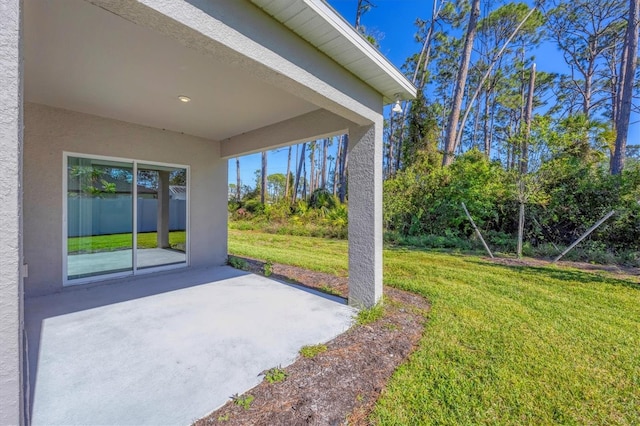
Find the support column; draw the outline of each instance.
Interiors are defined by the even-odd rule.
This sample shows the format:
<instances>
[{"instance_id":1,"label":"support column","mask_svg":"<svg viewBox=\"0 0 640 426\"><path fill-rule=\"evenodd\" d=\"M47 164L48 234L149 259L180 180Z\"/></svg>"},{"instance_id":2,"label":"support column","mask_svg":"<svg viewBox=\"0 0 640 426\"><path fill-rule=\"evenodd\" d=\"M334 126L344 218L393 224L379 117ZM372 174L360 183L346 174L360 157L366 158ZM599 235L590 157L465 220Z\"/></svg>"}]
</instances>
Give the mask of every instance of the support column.
<instances>
[{"instance_id":1,"label":"support column","mask_svg":"<svg viewBox=\"0 0 640 426\"><path fill-rule=\"evenodd\" d=\"M159 171L157 201L157 244L158 248L170 248L169 239L169 206L170 202L169 181L169 171Z\"/></svg>"},{"instance_id":2,"label":"support column","mask_svg":"<svg viewBox=\"0 0 640 426\"><path fill-rule=\"evenodd\" d=\"M22 378L23 368L23 266L22 243L22 153L23 131L23 78L21 37L22 33L22 2L18 0L0 0L0 218L0 231L2 238L0 249L0 424L15 425L24 424L24 398Z\"/></svg>"},{"instance_id":3,"label":"support column","mask_svg":"<svg viewBox=\"0 0 640 426\"><path fill-rule=\"evenodd\" d=\"M349 304L361 308L367 308L376 304L382 296L382 274L383 270L382 245L383 240L382 229L382 116L376 123L370 126L350 128L349 135L348 197L349 209L348 242L349 250Z\"/></svg>"}]
</instances>

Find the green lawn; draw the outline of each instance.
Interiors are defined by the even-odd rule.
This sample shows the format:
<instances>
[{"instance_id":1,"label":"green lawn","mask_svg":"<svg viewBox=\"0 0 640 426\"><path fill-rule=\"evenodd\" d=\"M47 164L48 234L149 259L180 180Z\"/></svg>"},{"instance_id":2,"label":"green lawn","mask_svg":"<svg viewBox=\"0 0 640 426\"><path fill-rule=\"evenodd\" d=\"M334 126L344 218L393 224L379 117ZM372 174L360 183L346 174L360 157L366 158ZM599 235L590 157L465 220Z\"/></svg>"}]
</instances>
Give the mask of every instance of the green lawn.
<instances>
[{"instance_id":1,"label":"green lawn","mask_svg":"<svg viewBox=\"0 0 640 426\"><path fill-rule=\"evenodd\" d=\"M373 413L372 420L380 424L416 425L435 424L640 424L640 286L636 283L558 267L535 268L498 266L475 257L405 249L387 249L384 253L384 284L424 295L433 304L419 349L394 375ZM343 241L276 235L247 231L230 230L229 250L232 254L249 256L341 275L347 274L347 243Z\"/></svg>"},{"instance_id":2,"label":"green lawn","mask_svg":"<svg viewBox=\"0 0 640 426\"><path fill-rule=\"evenodd\" d=\"M132 233L118 234L84 237L78 237L68 238L68 253L71 254L84 252L89 253L100 251L109 251L125 249L132 247ZM157 235L154 231L149 233L139 233L137 239L137 244L138 248L153 248L157 247ZM169 240L171 247L177 247L184 246L186 237L184 231L173 231L169 233Z\"/></svg>"}]
</instances>

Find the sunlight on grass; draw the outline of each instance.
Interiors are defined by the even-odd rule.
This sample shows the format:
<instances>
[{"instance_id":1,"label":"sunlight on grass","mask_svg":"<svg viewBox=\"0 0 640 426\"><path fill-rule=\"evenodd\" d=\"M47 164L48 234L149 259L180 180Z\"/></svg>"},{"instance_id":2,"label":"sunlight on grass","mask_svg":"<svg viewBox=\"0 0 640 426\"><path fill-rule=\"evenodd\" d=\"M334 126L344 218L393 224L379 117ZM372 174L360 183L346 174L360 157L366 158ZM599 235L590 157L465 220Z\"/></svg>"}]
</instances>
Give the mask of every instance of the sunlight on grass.
<instances>
[{"instance_id":1,"label":"sunlight on grass","mask_svg":"<svg viewBox=\"0 0 640 426\"><path fill-rule=\"evenodd\" d=\"M401 249L384 251L385 284L423 295L433 304L421 346L394 375L373 412L372 422L382 424L558 424L640 424L640 287L636 283L558 267L531 268L498 266L475 257ZM229 253L265 259L344 276L347 272L347 242L304 237L284 236L230 230Z\"/></svg>"}]
</instances>

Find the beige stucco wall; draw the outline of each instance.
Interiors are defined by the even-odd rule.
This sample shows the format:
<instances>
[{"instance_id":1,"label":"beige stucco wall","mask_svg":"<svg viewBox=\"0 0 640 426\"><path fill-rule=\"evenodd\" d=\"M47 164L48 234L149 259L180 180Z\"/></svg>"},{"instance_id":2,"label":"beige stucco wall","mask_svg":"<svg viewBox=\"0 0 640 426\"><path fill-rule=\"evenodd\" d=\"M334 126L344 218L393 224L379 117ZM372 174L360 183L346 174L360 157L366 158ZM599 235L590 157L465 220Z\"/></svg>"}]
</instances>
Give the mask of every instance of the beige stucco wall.
<instances>
[{"instance_id":1,"label":"beige stucco wall","mask_svg":"<svg viewBox=\"0 0 640 426\"><path fill-rule=\"evenodd\" d=\"M3 242L0 246L0 425L17 425L23 423L22 373L23 369L23 309L22 264L22 192L21 187L23 134L22 130L23 120L22 106L23 102L22 51L21 35L22 31L21 3L19 0L7 1L1 0L0 5L0 230Z\"/></svg>"},{"instance_id":2,"label":"beige stucco wall","mask_svg":"<svg viewBox=\"0 0 640 426\"><path fill-rule=\"evenodd\" d=\"M25 280L25 291L27 295L38 295L62 290L63 204L63 152L68 152L119 157L152 162L172 163L190 166L190 263L192 267L220 265L225 262L227 250L227 161L220 159L218 142L172 132L31 103L25 105L24 152L24 262L28 265L29 275Z\"/></svg>"}]
</instances>

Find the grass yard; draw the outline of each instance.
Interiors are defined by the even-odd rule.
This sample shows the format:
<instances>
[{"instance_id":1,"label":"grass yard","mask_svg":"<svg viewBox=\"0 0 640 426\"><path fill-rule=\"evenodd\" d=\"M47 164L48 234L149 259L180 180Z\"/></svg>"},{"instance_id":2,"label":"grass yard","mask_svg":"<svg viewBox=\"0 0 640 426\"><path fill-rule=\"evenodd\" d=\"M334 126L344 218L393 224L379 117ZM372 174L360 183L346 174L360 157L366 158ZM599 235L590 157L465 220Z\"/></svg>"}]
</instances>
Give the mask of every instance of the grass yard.
<instances>
[{"instance_id":1,"label":"grass yard","mask_svg":"<svg viewBox=\"0 0 640 426\"><path fill-rule=\"evenodd\" d=\"M76 237L68 238L68 254L81 253L90 253L104 251L111 251L132 248L132 233L126 233L124 234L118 234L84 237ZM137 244L138 248L153 248L157 247L157 232L150 232L148 233L139 233L137 237ZM177 247L184 246L187 234L183 231L173 231L169 233L169 240L171 247Z\"/></svg>"},{"instance_id":2,"label":"grass yard","mask_svg":"<svg viewBox=\"0 0 640 426\"><path fill-rule=\"evenodd\" d=\"M394 375L371 416L374 423L394 425L457 424L640 424L640 284L561 267L511 267L496 265L477 257L393 248L384 251L384 284L424 295L433 304L420 347ZM267 234L249 231L229 230L229 253L343 275L347 274L347 241Z\"/></svg>"}]
</instances>

